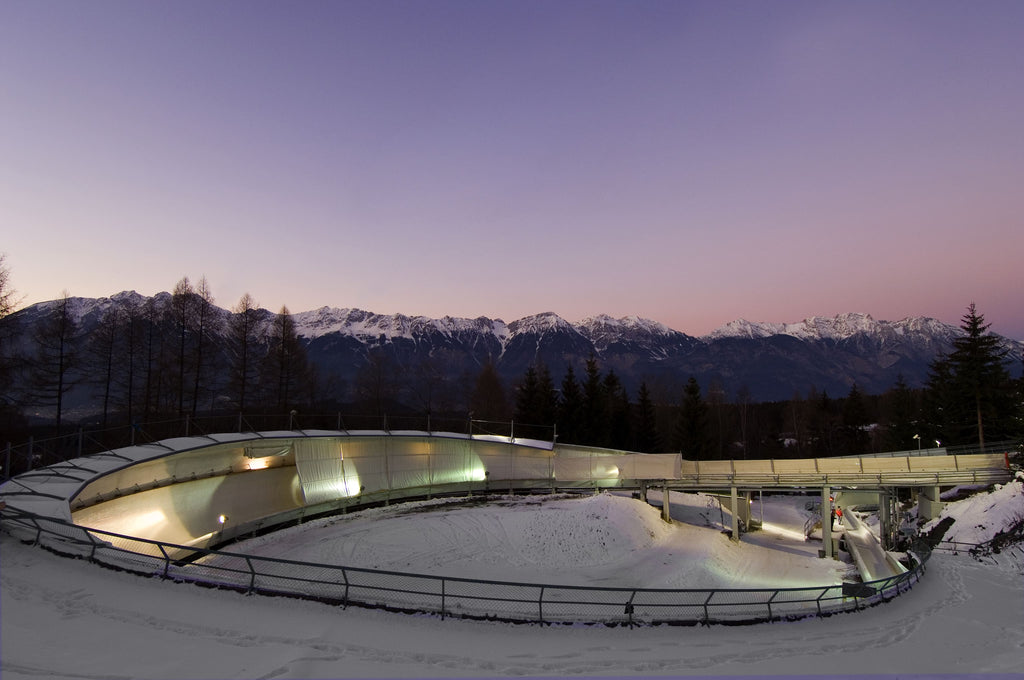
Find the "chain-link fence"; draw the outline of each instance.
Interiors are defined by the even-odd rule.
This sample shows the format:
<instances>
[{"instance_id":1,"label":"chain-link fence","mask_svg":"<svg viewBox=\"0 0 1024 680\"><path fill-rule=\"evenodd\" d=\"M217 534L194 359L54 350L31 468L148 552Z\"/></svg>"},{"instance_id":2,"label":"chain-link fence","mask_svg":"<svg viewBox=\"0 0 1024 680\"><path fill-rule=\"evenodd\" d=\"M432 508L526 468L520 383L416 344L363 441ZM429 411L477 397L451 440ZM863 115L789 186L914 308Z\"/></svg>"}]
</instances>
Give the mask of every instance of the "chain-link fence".
<instances>
[{"instance_id":1,"label":"chain-link fence","mask_svg":"<svg viewBox=\"0 0 1024 680\"><path fill-rule=\"evenodd\" d=\"M142 575L225 588L250 593L296 597L345 606L353 605L451 617L537 623L680 624L748 623L819 616L858 609L889 600L910 588L923 574L928 552L908 554L913 562L908 572L878 581L800 588L760 589L670 589L614 588L507 582L415 574L253 556L223 550L201 549L96 530L6 507L0 513L3 529L13 536L63 554L87 558L96 563Z\"/></svg>"}]
</instances>

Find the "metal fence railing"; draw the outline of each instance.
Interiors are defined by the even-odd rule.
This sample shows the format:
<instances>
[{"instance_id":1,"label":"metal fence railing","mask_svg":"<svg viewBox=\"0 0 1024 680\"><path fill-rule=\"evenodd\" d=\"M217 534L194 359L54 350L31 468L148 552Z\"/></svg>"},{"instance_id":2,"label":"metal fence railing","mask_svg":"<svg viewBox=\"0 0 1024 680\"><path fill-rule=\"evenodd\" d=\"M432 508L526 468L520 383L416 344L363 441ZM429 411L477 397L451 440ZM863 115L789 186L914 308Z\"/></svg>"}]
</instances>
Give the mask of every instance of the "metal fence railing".
<instances>
[{"instance_id":1,"label":"metal fence railing","mask_svg":"<svg viewBox=\"0 0 1024 680\"><path fill-rule=\"evenodd\" d=\"M223 550L203 549L101 531L11 508L0 509L0 525L8 534L63 554L83 557L100 564L144 575L231 589L248 593L289 596L345 606L350 605L462 618L541 623L596 623L629 625L664 623L695 624L750 623L828 615L874 605L900 595L919 580L925 569L929 548L909 553L913 562L908 572L878 581L797 588L753 589L672 589L616 588L507 582L396 572L255 556Z\"/></svg>"}]
</instances>

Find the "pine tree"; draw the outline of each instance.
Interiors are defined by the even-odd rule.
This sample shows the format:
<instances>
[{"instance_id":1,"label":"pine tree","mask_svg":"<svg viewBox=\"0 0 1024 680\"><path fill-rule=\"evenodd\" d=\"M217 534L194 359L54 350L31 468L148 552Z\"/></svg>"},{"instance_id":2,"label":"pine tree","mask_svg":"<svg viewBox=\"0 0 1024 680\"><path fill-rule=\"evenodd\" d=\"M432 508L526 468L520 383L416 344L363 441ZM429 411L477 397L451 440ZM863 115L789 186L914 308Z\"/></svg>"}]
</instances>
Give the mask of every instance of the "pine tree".
<instances>
[{"instance_id":1,"label":"pine tree","mask_svg":"<svg viewBox=\"0 0 1024 680\"><path fill-rule=\"evenodd\" d=\"M982 449L987 437L989 441L1009 438L1014 432L1015 391L1007 367L1007 353L1000 345L1000 339L988 332L990 327L972 302L962 318L961 328L965 334L955 339L953 351L946 357L941 357L933 362L930 386L940 393L934 398L945 410L941 424L946 434L946 443L968 443L975 440Z\"/></svg>"},{"instance_id":2,"label":"pine tree","mask_svg":"<svg viewBox=\"0 0 1024 680\"><path fill-rule=\"evenodd\" d=\"M586 376L583 383L582 430L579 434L581 443L593 446L603 447L608 445L609 432L607 419L606 392L596 358L592 354L586 363Z\"/></svg>"},{"instance_id":3,"label":"pine tree","mask_svg":"<svg viewBox=\"0 0 1024 680\"><path fill-rule=\"evenodd\" d=\"M708 408L701 395L701 391L696 378L691 376L686 384L675 432L675 442L678 449L685 458L692 460L707 460L710 448L710 442L708 418Z\"/></svg>"},{"instance_id":4,"label":"pine tree","mask_svg":"<svg viewBox=\"0 0 1024 680\"><path fill-rule=\"evenodd\" d=\"M851 386L850 391L843 403L842 412L842 428L845 441L845 450L842 455L862 455L867 453L869 439L865 427L870 423L863 395L856 383Z\"/></svg>"},{"instance_id":5,"label":"pine tree","mask_svg":"<svg viewBox=\"0 0 1024 680\"><path fill-rule=\"evenodd\" d=\"M561 384L561 392L558 403L558 418L557 423L559 441L567 443L580 443L581 422L583 398L573 367L568 364L566 373Z\"/></svg>"},{"instance_id":6,"label":"pine tree","mask_svg":"<svg viewBox=\"0 0 1024 680\"><path fill-rule=\"evenodd\" d=\"M630 415L631 407L628 394L614 371L610 370L605 377L602 385L604 394L605 412L606 446L617 449L629 449L632 443L632 431Z\"/></svg>"},{"instance_id":7,"label":"pine tree","mask_svg":"<svg viewBox=\"0 0 1024 680\"><path fill-rule=\"evenodd\" d=\"M513 420L526 425L534 425L539 423L538 407L539 397L539 383L536 369L531 365L527 369L521 381L516 390L516 403Z\"/></svg>"},{"instance_id":8,"label":"pine tree","mask_svg":"<svg viewBox=\"0 0 1024 680\"><path fill-rule=\"evenodd\" d=\"M546 426L553 426L557 421L557 395L550 371L544 363L540 363L538 371L538 398L537 403L538 419L537 423Z\"/></svg>"},{"instance_id":9,"label":"pine tree","mask_svg":"<svg viewBox=\"0 0 1024 680\"><path fill-rule=\"evenodd\" d=\"M920 432L919 411L915 394L908 386L902 374L900 374L894 386L883 395L884 416L881 420L885 427L884 440L884 446L886 450L901 450L913 448L913 436L924 434Z\"/></svg>"},{"instance_id":10,"label":"pine tree","mask_svg":"<svg viewBox=\"0 0 1024 680\"><path fill-rule=\"evenodd\" d=\"M635 413L635 422L634 429L636 442L635 447L636 451L643 453L652 453L657 451L661 448L660 437L657 429L656 412L646 382L642 382L638 392Z\"/></svg>"},{"instance_id":11,"label":"pine tree","mask_svg":"<svg viewBox=\"0 0 1024 680\"><path fill-rule=\"evenodd\" d=\"M509 420L509 409L504 387L493 363L489 360L483 367L477 378L470 404L474 419L487 421L502 422Z\"/></svg>"}]
</instances>

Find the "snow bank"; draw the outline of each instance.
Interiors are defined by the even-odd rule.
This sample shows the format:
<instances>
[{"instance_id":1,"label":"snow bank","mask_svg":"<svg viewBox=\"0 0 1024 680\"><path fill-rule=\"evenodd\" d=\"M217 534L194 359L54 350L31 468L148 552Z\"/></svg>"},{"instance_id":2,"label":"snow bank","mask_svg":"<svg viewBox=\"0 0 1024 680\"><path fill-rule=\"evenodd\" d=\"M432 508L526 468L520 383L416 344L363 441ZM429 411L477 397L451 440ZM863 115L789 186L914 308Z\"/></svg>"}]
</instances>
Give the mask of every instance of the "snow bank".
<instances>
[{"instance_id":1,"label":"snow bank","mask_svg":"<svg viewBox=\"0 0 1024 680\"><path fill-rule=\"evenodd\" d=\"M1015 478L1006 484L993 486L989 491L983 491L962 500L947 504L938 517L932 520L922 528L925 533L947 517L955 520L951 527L945 533L942 540L974 544L982 544L991 541L998 533L1006 531L1024 520L1024 472L1017 472Z\"/></svg>"},{"instance_id":2,"label":"snow bank","mask_svg":"<svg viewBox=\"0 0 1024 680\"><path fill-rule=\"evenodd\" d=\"M1024 472L1018 471L1013 480L1003 485L994 485L990 490L977 493L959 501L948 503L937 518L931 521L922 528L924 533L938 527L939 523L953 521L942 536L942 541L982 546L971 553L977 558L1016 574L1024 574Z\"/></svg>"}]
</instances>

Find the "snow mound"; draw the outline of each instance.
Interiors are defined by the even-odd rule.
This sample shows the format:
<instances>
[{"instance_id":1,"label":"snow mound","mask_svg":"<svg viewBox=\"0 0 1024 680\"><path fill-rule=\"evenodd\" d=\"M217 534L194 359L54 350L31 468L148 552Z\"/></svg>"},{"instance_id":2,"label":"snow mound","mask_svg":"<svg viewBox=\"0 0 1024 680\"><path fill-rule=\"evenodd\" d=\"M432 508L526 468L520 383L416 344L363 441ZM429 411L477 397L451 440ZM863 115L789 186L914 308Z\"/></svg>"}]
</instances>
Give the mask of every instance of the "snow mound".
<instances>
[{"instance_id":1,"label":"snow mound","mask_svg":"<svg viewBox=\"0 0 1024 680\"><path fill-rule=\"evenodd\" d=\"M538 564L558 568L599 565L618 560L625 554L650 547L666 535L670 528L661 519L658 509L633 499L609 494L599 494L581 499L569 499L546 504L529 512L510 513L506 516L505 527L509 537L516 546L515 554L517 562Z\"/></svg>"},{"instance_id":2,"label":"snow mound","mask_svg":"<svg viewBox=\"0 0 1024 680\"><path fill-rule=\"evenodd\" d=\"M1014 479L1004 485L994 485L990 491L978 493L962 500L947 504L937 518L927 523L922 529L926 533L948 517L955 520L943 536L943 540L979 545L988 543L998 535L1009 531L1024 520L1024 472L1017 472Z\"/></svg>"}]
</instances>

